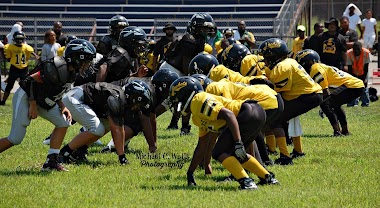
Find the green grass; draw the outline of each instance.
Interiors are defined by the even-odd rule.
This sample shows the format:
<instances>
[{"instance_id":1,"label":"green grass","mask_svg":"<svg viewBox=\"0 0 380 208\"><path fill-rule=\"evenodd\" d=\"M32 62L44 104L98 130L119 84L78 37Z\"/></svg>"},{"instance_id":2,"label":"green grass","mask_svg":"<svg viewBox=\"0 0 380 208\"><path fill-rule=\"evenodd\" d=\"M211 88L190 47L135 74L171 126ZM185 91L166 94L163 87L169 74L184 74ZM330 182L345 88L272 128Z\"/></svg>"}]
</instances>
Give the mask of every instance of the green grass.
<instances>
[{"instance_id":1,"label":"green grass","mask_svg":"<svg viewBox=\"0 0 380 208\"><path fill-rule=\"evenodd\" d=\"M197 142L197 129L193 126L193 136L179 137L179 131L166 131L171 116L168 112L158 119L158 156L165 154L173 154L184 157L183 169L175 168L142 167L137 155L141 153L147 153L148 148L144 138L140 135L132 140L130 147L131 151L127 154L130 164L126 166L119 166L116 154L99 154L101 146L90 147L89 164L79 165L66 165L70 172L40 173L40 168L45 160L48 147L41 143L53 128L51 124L40 118L33 121L22 144L0 154L0 207L380 207L379 157L380 141L378 130L380 114L380 102L375 102L368 108L346 108L351 136L334 138L329 136L332 130L326 118L322 120L315 109L301 117L304 134L304 149L307 154L306 158L296 159L294 165L285 167L275 165L268 168L274 172L281 185L277 186L261 186L258 191L247 192L238 190L236 182L220 183L215 181L229 174L218 162L212 161L213 176L205 177L202 170L198 170L195 174L198 186L194 188L186 187L186 171L189 165L189 159ZM5 107L0 105L0 136L6 136L10 130L11 114L10 102ZM77 124L70 128L64 142L69 142L77 133L79 128ZM177 159L148 159L149 162L177 162ZM110 134L101 139L104 144L110 140ZM256 182L258 177L252 176Z\"/></svg>"}]
</instances>

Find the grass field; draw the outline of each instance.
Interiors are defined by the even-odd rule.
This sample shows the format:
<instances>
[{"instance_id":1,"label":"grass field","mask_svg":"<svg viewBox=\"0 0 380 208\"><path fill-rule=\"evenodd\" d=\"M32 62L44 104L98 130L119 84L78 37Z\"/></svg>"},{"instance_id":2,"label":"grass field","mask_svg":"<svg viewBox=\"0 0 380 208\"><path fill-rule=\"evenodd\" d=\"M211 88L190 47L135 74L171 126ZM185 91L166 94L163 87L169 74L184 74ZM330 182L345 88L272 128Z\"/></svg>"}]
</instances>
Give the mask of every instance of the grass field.
<instances>
[{"instance_id":1,"label":"grass field","mask_svg":"<svg viewBox=\"0 0 380 208\"><path fill-rule=\"evenodd\" d=\"M158 119L158 153L152 158L140 159L148 150L145 140L141 135L133 139L130 145L130 152L126 155L131 164L120 167L116 154L99 154L100 146L90 147L89 164L77 165L66 165L70 172L40 173L40 168L45 160L48 147L41 143L53 128L51 124L40 118L33 121L22 144L0 154L0 207L372 207L380 207L380 173L379 169L380 137L378 131L380 115L380 102L375 102L368 108L356 107L346 109L352 136L331 138L332 130L326 118L322 120L319 116L316 109L301 117L304 134L304 149L307 154L305 158L297 159L294 165L285 167L275 165L269 167L281 184L277 186L261 186L257 191L239 191L237 182L220 183L215 181L229 174L221 165L212 161L213 175L206 177L200 169L195 174L198 186L193 188L186 186L186 173L193 150L197 142L197 129L193 126L193 136L179 137L179 132L165 130L171 117L168 112ZM0 106L0 136L6 136L10 130L12 113L10 103L5 106ZM174 162L176 167L151 167L141 166L145 162L153 163L164 162ZM69 130L64 142L68 143L78 131L79 125L74 125ZM104 144L110 139L108 135L101 140ZM258 177L253 176L256 182Z\"/></svg>"}]
</instances>

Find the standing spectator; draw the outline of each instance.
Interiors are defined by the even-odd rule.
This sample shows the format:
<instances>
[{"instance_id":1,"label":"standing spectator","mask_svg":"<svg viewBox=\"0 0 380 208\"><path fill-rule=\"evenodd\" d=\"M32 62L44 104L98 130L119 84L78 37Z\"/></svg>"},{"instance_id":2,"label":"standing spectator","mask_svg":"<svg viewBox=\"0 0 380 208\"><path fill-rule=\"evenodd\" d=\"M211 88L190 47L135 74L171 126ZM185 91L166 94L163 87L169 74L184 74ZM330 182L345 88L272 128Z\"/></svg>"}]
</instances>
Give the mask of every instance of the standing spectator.
<instances>
[{"instance_id":1,"label":"standing spectator","mask_svg":"<svg viewBox=\"0 0 380 208\"><path fill-rule=\"evenodd\" d=\"M319 35L322 34L325 28L323 24L319 22L314 24L314 35L311 36L305 39L303 47L303 49L312 49L318 52L319 48Z\"/></svg>"},{"instance_id":2,"label":"standing spectator","mask_svg":"<svg viewBox=\"0 0 380 208\"><path fill-rule=\"evenodd\" d=\"M297 37L294 39L292 49L293 57L295 57L295 56L298 52L302 50L304 42L306 37L305 38L305 33L306 29L305 26L301 25L300 24L297 28Z\"/></svg>"},{"instance_id":3,"label":"standing spectator","mask_svg":"<svg viewBox=\"0 0 380 208\"><path fill-rule=\"evenodd\" d=\"M325 27L329 29L321 35L321 37L319 45L320 49L318 50L320 53L321 62L328 65L337 67L339 69L343 69L346 49L346 42L344 38L341 34L338 33L339 26L338 24L338 20L333 17L328 20L330 21L325 22Z\"/></svg>"},{"instance_id":4,"label":"standing spectator","mask_svg":"<svg viewBox=\"0 0 380 208\"><path fill-rule=\"evenodd\" d=\"M340 34L344 37L346 41L346 45L347 49L351 49L353 45L354 42L358 41L358 35L356 31L349 28L349 22L350 24L348 17L344 16L340 19L340 25L341 29L339 31Z\"/></svg>"},{"instance_id":5,"label":"standing spectator","mask_svg":"<svg viewBox=\"0 0 380 208\"><path fill-rule=\"evenodd\" d=\"M62 30L63 26L61 22L57 21L59 22L54 22L53 30L56 36L56 42L60 44L62 46L64 46L67 38L67 36L63 34Z\"/></svg>"},{"instance_id":6,"label":"standing spectator","mask_svg":"<svg viewBox=\"0 0 380 208\"><path fill-rule=\"evenodd\" d=\"M362 94L360 98L361 102L362 102L361 106L364 107L368 107L369 105L369 98L367 85L368 81L367 75L368 73L368 68L370 61L371 63L370 57L370 53L368 49L363 48L361 43L357 41L357 42L354 43L353 48L347 51L347 62L348 70L349 74L353 75L353 76L358 78L364 82L365 90ZM347 104L348 107L357 106L359 101L360 100L356 99L351 102Z\"/></svg>"},{"instance_id":7,"label":"standing spectator","mask_svg":"<svg viewBox=\"0 0 380 208\"><path fill-rule=\"evenodd\" d=\"M255 39L254 35L246 30L246 25L245 21L240 21L238 25L238 30L234 32L234 36L235 40L237 40L246 46L251 52L255 47Z\"/></svg>"},{"instance_id":8,"label":"standing spectator","mask_svg":"<svg viewBox=\"0 0 380 208\"><path fill-rule=\"evenodd\" d=\"M176 28L172 23L167 23L163 29L163 31L165 34L165 36L161 38L161 39L157 41L153 54L154 55L153 60L153 71L156 71L159 67L159 62L164 59L164 55L169 45L169 43L173 42L175 38L174 35L177 29Z\"/></svg>"},{"instance_id":9,"label":"standing spectator","mask_svg":"<svg viewBox=\"0 0 380 208\"><path fill-rule=\"evenodd\" d=\"M363 29L364 48L367 48L372 54L372 51L374 43L377 39L377 31L376 27L377 23L376 19L372 17L372 10L368 9L365 14L366 16L366 17L362 22L363 27L362 31Z\"/></svg>"},{"instance_id":10,"label":"standing spectator","mask_svg":"<svg viewBox=\"0 0 380 208\"><path fill-rule=\"evenodd\" d=\"M45 61L57 56L57 52L58 50L61 46L60 44L56 42L56 35L54 31L50 30L48 30L45 34L44 39L45 42L42 48L41 57L41 61Z\"/></svg>"},{"instance_id":11,"label":"standing spectator","mask_svg":"<svg viewBox=\"0 0 380 208\"><path fill-rule=\"evenodd\" d=\"M14 24L11 30L11 32L6 35L6 41L5 39L4 44L12 44L13 42L13 34L16 32L20 32L22 31L22 27L21 25L16 23L17 24Z\"/></svg>"},{"instance_id":12,"label":"standing spectator","mask_svg":"<svg viewBox=\"0 0 380 208\"><path fill-rule=\"evenodd\" d=\"M28 74L28 65L29 59L31 55L38 56L34 53L34 49L25 42L26 35L22 32L14 32L13 37L14 43L7 44L5 48L5 58L9 61L11 65L10 67L9 76L7 80L7 85L5 89L4 94L1 102L0 100L0 105L4 105L13 87L16 80L19 79L24 79Z\"/></svg>"},{"instance_id":13,"label":"standing spectator","mask_svg":"<svg viewBox=\"0 0 380 208\"><path fill-rule=\"evenodd\" d=\"M220 41L223 37L223 34L218 30L216 25L215 24L210 28L210 32L208 34L207 38L207 42L212 48L212 55L216 56L217 52L216 47L216 42Z\"/></svg>"},{"instance_id":14,"label":"standing spectator","mask_svg":"<svg viewBox=\"0 0 380 208\"><path fill-rule=\"evenodd\" d=\"M358 7L355 4L351 3L346 7L346 8L343 14L343 16L344 16L348 17L349 21L349 28L353 30L356 30L357 27L360 32L360 39L364 38L363 37L362 29L361 28L360 23L361 25L361 20L360 15L361 17L362 13Z\"/></svg>"}]
</instances>

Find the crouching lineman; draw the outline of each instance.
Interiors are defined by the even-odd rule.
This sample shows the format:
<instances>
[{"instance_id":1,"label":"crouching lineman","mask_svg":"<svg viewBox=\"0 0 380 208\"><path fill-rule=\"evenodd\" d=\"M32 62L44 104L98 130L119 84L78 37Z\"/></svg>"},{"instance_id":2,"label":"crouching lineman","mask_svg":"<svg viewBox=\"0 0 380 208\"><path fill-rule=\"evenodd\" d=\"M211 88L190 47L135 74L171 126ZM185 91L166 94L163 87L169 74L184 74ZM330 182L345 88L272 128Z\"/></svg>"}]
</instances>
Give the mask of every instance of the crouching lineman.
<instances>
[{"instance_id":1,"label":"crouching lineman","mask_svg":"<svg viewBox=\"0 0 380 208\"><path fill-rule=\"evenodd\" d=\"M126 113L126 109L137 110L151 104L151 93L148 87L140 82L131 82L122 87L107 83L99 82L97 83L88 83L81 86L75 87L64 96L62 101L72 113L73 119L86 128L88 130L78 134L72 141L61 149L60 153L63 157L64 162L76 162L76 159L72 154L77 148L84 147L86 148L111 130L112 137L116 147L116 152L119 158L119 162L123 165L128 163L124 153L124 142L125 134L123 126Z\"/></svg>"},{"instance_id":2,"label":"crouching lineman","mask_svg":"<svg viewBox=\"0 0 380 208\"><path fill-rule=\"evenodd\" d=\"M59 162L58 157L59 150L71 120L71 113L65 106L61 100L62 95L69 89L71 84L74 80L75 75L78 71L80 73L89 66L96 53L95 48L89 41L78 39L69 44L65 51L65 57L55 57L39 66L38 71L32 74L20 82L20 87L13 96L13 108L12 127L9 136L0 140L0 153L13 146L21 143L25 136L27 127L33 119L37 118L38 115L55 125L51 138L50 149L49 148L47 159L41 170L50 170L67 171Z\"/></svg>"},{"instance_id":3,"label":"crouching lineman","mask_svg":"<svg viewBox=\"0 0 380 208\"><path fill-rule=\"evenodd\" d=\"M301 136L293 138L294 148L291 158L287 148L286 139L284 129L281 127L290 119L305 113L318 106L322 101L322 92L321 88L307 73L304 68L293 59L287 57L289 53L287 46L282 40L276 38L272 38L264 41L259 48L259 54L263 56L265 61L265 64L270 70L268 77L270 81L274 84L274 90L279 93L281 93L284 103L284 110L279 117L272 124L275 135L280 135L275 139L280 150L280 158L275 160L275 164L286 165L293 163L292 158L301 157L305 155L302 148ZM275 151L275 146L273 147L269 147L271 151Z\"/></svg>"},{"instance_id":4,"label":"crouching lineman","mask_svg":"<svg viewBox=\"0 0 380 208\"><path fill-rule=\"evenodd\" d=\"M178 74L168 69L163 68L159 70L154 74L152 78L145 78L129 77L119 81L111 82L116 85L121 86L133 81L140 81L145 83L150 88L152 96L152 103L148 109L143 108L141 112L134 111L128 110L127 116L124 123L125 135L125 141L126 139L125 148L132 138L142 131L148 143L150 152L155 152L157 148L157 138L156 117L160 115L166 111L169 107L168 106L169 87L175 80L179 78ZM102 150L101 153L111 152L115 152L115 146L112 139Z\"/></svg>"},{"instance_id":5,"label":"crouching lineman","mask_svg":"<svg viewBox=\"0 0 380 208\"><path fill-rule=\"evenodd\" d=\"M278 183L273 174L269 173L255 158L245 152L245 148L252 143L263 126L265 122L265 112L256 101L250 100L232 100L204 92L202 86L198 80L192 77L182 77L173 82L170 88L170 99L173 104L178 106L177 110L186 115L192 113L193 123L199 127L199 140L192 159L187 175L188 185L196 185L193 172L205 157L207 153L212 147L208 146L212 139L218 138L212 153L212 157L221 162L224 167L237 179L240 184L240 189L257 189L256 185L248 175L244 169L246 169L260 177L262 183L269 183L273 184Z\"/></svg>"},{"instance_id":6,"label":"crouching lineman","mask_svg":"<svg viewBox=\"0 0 380 208\"><path fill-rule=\"evenodd\" d=\"M302 51L297 54L295 59L301 64L314 80L317 83L322 87L324 100L321 107L329 120L333 128L333 136L349 135L350 133L348 129L347 120L344 110L341 106L359 97L365 90L363 81L349 74L334 67L320 63L320 58L317 52L308 49ZM342 130L340 128L339 123L340 123Z\"/></svg>"}]
</instances>

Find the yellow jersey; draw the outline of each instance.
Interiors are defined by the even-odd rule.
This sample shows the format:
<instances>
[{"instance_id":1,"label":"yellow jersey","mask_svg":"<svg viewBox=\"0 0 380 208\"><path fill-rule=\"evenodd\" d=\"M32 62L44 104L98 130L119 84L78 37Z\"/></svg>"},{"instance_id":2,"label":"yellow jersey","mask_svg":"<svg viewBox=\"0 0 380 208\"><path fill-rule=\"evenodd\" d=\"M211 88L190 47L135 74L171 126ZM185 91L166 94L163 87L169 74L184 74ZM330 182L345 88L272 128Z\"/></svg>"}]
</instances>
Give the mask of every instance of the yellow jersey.
<instances>
[{"instance_id":1,"label":"yellow jersey","mask_svg":"<svg viewBox=\"0 0 380 208\"><path fill-rule=\"evenodd\" d=\"M298 98L300 95L305 94L318 93L322 93L322 88L316 83L314 81L301 65L295 60L290 58L287 58L277 64L271 71L269 76L269 80L275 85L275 92L281 92L283 99L288 100L292 100Z\"/></svg>"},{"instance_id":2,"label":"yellow jersey","mask_svg":"<svg viewBox=\"0 0 380 208\"><path fill-rule=\"evenodd\" d=\"M296 37L293 42L292 49L293 54L293 58L295 58L296 55L300 50L301 52L304 44L304 42L307 37L306 38L306 35L304 39L300 39L300 37Z\"/></svg>"},{"instance_id":3,"label":"yellow jersey","mask_svg":"<svg viewBox=\"0 0 380 208\"><path fill-rule=\"evenodd\" d=\"M226 108L230 110L237 116L239 113L241 106L245 101L243 100L233 100L229 99L219 96L214 95L204 92L200 92L195 95L192 100L190 105L190 109L192 114L192 120L194 125L198 126L199 130L199 137L203 136L210 132L220 133L224 129L226 125L226 121L218 118L219 113L222 108Z\"/></svg>"},{"instance_id":4,"label":"yellow jersey","mask_svg":"<svg viewBox=\"0 0 380 208\"><path fill-rule=\"evenodd\" d=\"M204 52L208 54L212 54L211 55L213 54L213 49L211 45L207 43L205 43L204 48Z\"/></svg>"},{"instance_id":5,"label":"yellow jersey","mask_svg":"<svg viewBox=\"0 0 380 208\"><path fill-rule=\"evenodd\" d=\"M229 99L236 100L254 100L258 101L258 103L264 110L277 109L278 107L277 96L276 98L277 93L268 86L261 84L253 85L249 85L241 83L234 83L229 81L225 79L220 80L222 81L217 82L213 82L208 85L205 91L208 93L224 97Z\"/></svg>"},{"instance_id":6,"label":"yellow jersey","mask_svg":"<svg viewBox=\"0 0 380 208\"><path fill-rule=\"evenodd\" d=\"M262 62L260 61L264 59L263 57L259 55L249 54L243 58L241 62L240 73L244 76L253 76L264 75L267 73L265 72L266 70L264 69L269 67L266 67L264 62Z\"/></svg>"},{"instance_id":7,"label":"yellow jersey","mask_svg":"<svg viewBox=\"0 0 380 208\"><path fill-rule=\"evenodd\" d=\"M325 89L329 88L332 92L337 88L343 85L348 88L364 88L364 84L363 81L343 71L336 68L337 67L330 66L320 63L314 63L311 68L310 75L314 80L317 83L323 88L321 89Z\"/></svg>"},{"instance_id":8,"label":"yellow jersey","mask_svg":"<svg viewBox=\"0 0 380 208\"><path fill-rule=\"evenodd\" d=\"M13 44L8 44L4 47L5 57L8 59L10 59L10 64L20 69L23 69L27 67L28 66L28 62L32 53L34 52L34 49L30 46L27 44L22 44L21 46L17 46Z\"/></svg>"},{"instance_id":9,"label":"yellow jersey","mask_svg":"<svg viewBox=\"0 0 380 208\"><path fill-rule=\"evenodd\" d=\"M65 49L65 46L61 46L63 47L58 48L57 52L57 56L59 56L63 57Z\"/></svg>"},{"instance_id":10,"label":"yellow jersey","mask_svg":"<svg viewBox=\"0 0 380 208\"><path fill-rule=\"evenodd\" d=\"M214 81L219 81L222 79L226 79L232 82L240 82L246 84L250 84L250 80L258 78L263 79L267 79L266 77L262 75L258 76L251 76L245 77L239 73L229 69L223 65L221 64L210 70L209 74L209 78Z\"/></svg>"}]
</instances>

